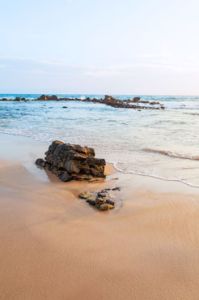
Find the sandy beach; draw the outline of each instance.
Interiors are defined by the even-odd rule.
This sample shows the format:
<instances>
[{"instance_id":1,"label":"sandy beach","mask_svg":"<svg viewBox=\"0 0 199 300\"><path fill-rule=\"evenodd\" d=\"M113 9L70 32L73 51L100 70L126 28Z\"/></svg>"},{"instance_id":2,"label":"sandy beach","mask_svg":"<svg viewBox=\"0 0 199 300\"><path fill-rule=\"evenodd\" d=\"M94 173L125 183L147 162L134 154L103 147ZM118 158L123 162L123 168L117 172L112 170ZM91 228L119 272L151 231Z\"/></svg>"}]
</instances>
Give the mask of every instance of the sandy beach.
<instances>
[{"instance_id":1,"label":"sandy beach","mask_svg":"<svg viewBox=\"0 0 199 300\"><path fill-rule=\"evenodd\" d=\"M199 0L170 0L166 1L128 0L121 1L109 0L59 0L55 1L43 0L0 0L0 129L0 300L199 300L199 48L198 32L199 28Z\"/></svg>"},{"instance_id":2,"label":"sandy beach","mask_svg":"<svg viewBox=\"0 0 199 300\"><path fill-rule=\"evenodd\" d=\"M33 163L39 152L43 150L44 145L38 145L37 141L32 144L22 137L20 143L13 145L15 138L3 135L2 139L0 171L0 236L1 240L0 255L1 260L0 277L0 299L100 299L193 299L198 299L199 267L199 217L198 190L180 184L113 172L104 183L63 183L47 176L42 170L37 170ZM101 213L90 207L84 201L77 198L77 193L86 190L93 190L100 189L104 186L115 186L120 185L122 191L118 193L119 205L115 210ZM26 152L26 157L21 151L21 156L17 158L17 154L23 148ZM11 143L13 149L9 152L3 150L10 149ZM20 157L25 157L25 162L20 161ZM15 154L12 159L12 150Z\"/></svg>"}]
</instances>

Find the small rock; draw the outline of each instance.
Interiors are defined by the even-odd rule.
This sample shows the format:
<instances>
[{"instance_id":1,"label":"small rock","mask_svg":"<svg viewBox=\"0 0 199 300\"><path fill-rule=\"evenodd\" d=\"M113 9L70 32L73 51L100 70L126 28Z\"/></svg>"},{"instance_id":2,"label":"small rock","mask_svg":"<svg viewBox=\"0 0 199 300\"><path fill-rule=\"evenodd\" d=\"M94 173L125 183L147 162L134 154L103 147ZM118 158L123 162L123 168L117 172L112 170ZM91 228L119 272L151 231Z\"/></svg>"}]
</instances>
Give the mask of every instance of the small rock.
<instances>
[{"instance_id":1,"label":"small rock","mask_svg":"<svg viewBox=\"0 0 199 300\"><path fill-rule=\"evenodd\" d=\"M102 204L99 206L99 208L101 211L106 211L110 209L113 209L115 207L113 205L106 203Z\"/></svg>"},{"instance_id":2,"label":"small rock","mask_svg":"<svg viewBox=\"0 0 199 300\"><path fill-rule=\"evenodd\" d=\"M134 97L133 100L133 102L137 103L138 102L139 102L141 98L139 97Z\"/></svg>"},{"instance_id":3,"label":"small rock","mask_svg":"<svg viewBox=\"0 0 199 300\"><path fill-rule=\"evenodd\" d=\"M112 188L112 191L120 191L122 189L119 187L114 187L116 188Z\"/></svg>"},{"instance_id":4,"label":"small rock","mask_svg":"<svg viewBox=\"0 0 199 300\"><path fill-rule=\"evenodd\" d=\"M98 192L97 196L100 197L104 198L107 197L107 192L103 191L99 192Z\"/></svg>"},{"instance_id":5,"label":"small rock","mask_svg":"<svg viewBox=\"0 0 199 300\"><path fill-rule=\"evenodd\" d=\"M91 201L89 200L94 201L96 200L96 194L95 193L87 192L83 192L79 194L79 198L84 199L88 201L88 200Z\"/></svg>"},{"instance_id":6,"label":"small rock","mask_svg":"<svg viewBox=\"0 0 199 300\"><path fill-rule=\"evenodd\" d=\"M100 205L105 203L106 201L106 199L105 198L97 197L96 201L96 205Z\"/></svg>"},{"instance_id":7,"label":"small rock","mask_svg":"<svg viewBox=\"0 0 199 300\"><path fill-rule=\"evenodd\" d=\"M38 98L36 99L38 100L58 100L58 97L55 95L42 95Z\"/></svg>"},{"instance_id":8,"label":"small rock","mask_svg":"<svg viewBox=\"0 0 199 300\"><path fill-rule=\"evenodd\" d=\"M46 163L42 158L38 158L35 162L36 165L42 168L44 168L46 164Z\"/></svg>"},{"instance_id":9,"label":"small rock","mask_svg":"<svg viewBox=\"0 0 199 300\"><path fill-rule=\"evenodd\" d=\"M114 206L115 206L115 202L109 199L108 200L107 198L106 203L111 205Z\"/></svg>"},{"instance_id":10,"label":"small rock","mask_svg":"<svg viewBox=\"0 0 199 300\"><path fill-rule=\"evenodd\" d=\"M66 106L61 107L65 109L69 107Z\"/></svg>"},{"instance_id":11,"label":"small rock","mask_svg":"<svg viewBox=\"0 0 199 300\"><path fill-rule=\"evenodd\" d=\"M96 205L96 201L94 200L89 199L85 201L90 205L95 206Z\"/></svg>"},{"instance_id":12,"label":"small rock","mask_svg":"<svg viewBox=\"0 0 199 300\"><path fill-rule=\"evenodd\" d=\"M109 209L113 209L115 206L115 201L111 198L113 198L108 191L104 190L99 191L101 192L83 192L79 194L79 198L84 199L85 199L87 203L102 211L108 210Z\"/></svg>"}]
</instances>

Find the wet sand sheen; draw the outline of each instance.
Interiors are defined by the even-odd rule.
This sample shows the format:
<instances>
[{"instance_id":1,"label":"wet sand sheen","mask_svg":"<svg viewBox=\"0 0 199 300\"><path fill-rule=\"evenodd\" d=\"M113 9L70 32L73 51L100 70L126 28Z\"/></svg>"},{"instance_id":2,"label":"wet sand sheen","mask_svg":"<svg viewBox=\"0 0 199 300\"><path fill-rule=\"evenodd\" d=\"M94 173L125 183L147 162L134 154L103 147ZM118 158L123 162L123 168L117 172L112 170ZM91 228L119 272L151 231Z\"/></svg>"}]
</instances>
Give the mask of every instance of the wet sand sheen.
<instances>
[{"instance_id":1,"label":"wet sand sheen","mask_svg":"<svg viewBox=\"0 0 199 300\"><path fill-rule=\"evenodd\" d=\"M78 190L85 188L84 184L73 183L68 185L57 182L52 183L40 181L19 164L14 165L4 164L0 169L0 234L1 242L0 255L1 261L0 276L1 280L0 291L0 299L161 299L198 299L199 287L199 209L197 195L173 193L162 193L148 189L132 188L124 189L123 194L124 201L122 209L104 213L96 211L74 196ZM127 178L123 177L120 184L126 182ZM102 185L94 184L93 189ZM136 179L132 176L132 183Z\"/></svg>"}]
</instances>

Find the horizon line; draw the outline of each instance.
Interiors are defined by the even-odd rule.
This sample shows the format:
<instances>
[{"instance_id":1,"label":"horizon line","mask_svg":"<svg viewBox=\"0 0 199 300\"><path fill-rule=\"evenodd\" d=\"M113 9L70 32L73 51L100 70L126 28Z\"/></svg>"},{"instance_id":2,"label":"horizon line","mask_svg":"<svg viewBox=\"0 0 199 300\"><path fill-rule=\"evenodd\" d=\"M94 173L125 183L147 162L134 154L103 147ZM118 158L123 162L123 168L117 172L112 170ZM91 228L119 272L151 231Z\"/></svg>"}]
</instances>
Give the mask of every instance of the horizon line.
<instances>
[{"instance_id":1,"label":"horizon line","mask_svg":"<svg viewBox=\"0 0 199 300\"><path fill-rule=\"evenodd\" d=\"M150 94L143 93L145 94L139 93L124 93L126 94L118 93L98 93L88 92L90 93L82 92L83 93L79 92L15 92L0 92L0 95L28 95L26 94L35 95L94 95L99 96L103 95L122 96L179 96L177 97L184 96L189 96L194 97L199 96L199 94L156 94L154 93L155 94L148 93Z\"/></svg>"}]
</instances>

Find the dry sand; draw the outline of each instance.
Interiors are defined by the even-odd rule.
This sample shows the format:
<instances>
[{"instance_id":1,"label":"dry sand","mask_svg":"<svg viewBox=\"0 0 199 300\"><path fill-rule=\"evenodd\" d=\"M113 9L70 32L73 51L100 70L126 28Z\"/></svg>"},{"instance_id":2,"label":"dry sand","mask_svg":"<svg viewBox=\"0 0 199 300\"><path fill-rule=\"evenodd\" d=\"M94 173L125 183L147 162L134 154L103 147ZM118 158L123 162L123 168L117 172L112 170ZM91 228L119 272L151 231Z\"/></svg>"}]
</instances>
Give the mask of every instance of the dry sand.
<instances>
[{"instance_id":1,"label":"dry sand","mask_svg":"<svg viewBox=\"0 0 199 300\"><path fill-rule=\"evenodd\" d=\"M112 300L144 299L187 300L199 299L199 208L198 191L184 186L140 177L115 174L108 178L107 183L77 183L66 184L56 181L43 180L29 171L19 162L2 162L0 166L0 249L0 299L25 300L55 299L80 300L97 299ZM110 212L98 212L76 197L79 191L90 189L98 189L105 185L118 185L122 186L122 192L118 194L118 198L122 198L122 205ZM117 175L120 180L113 180Z\"/></svg>"}]
</instances>

